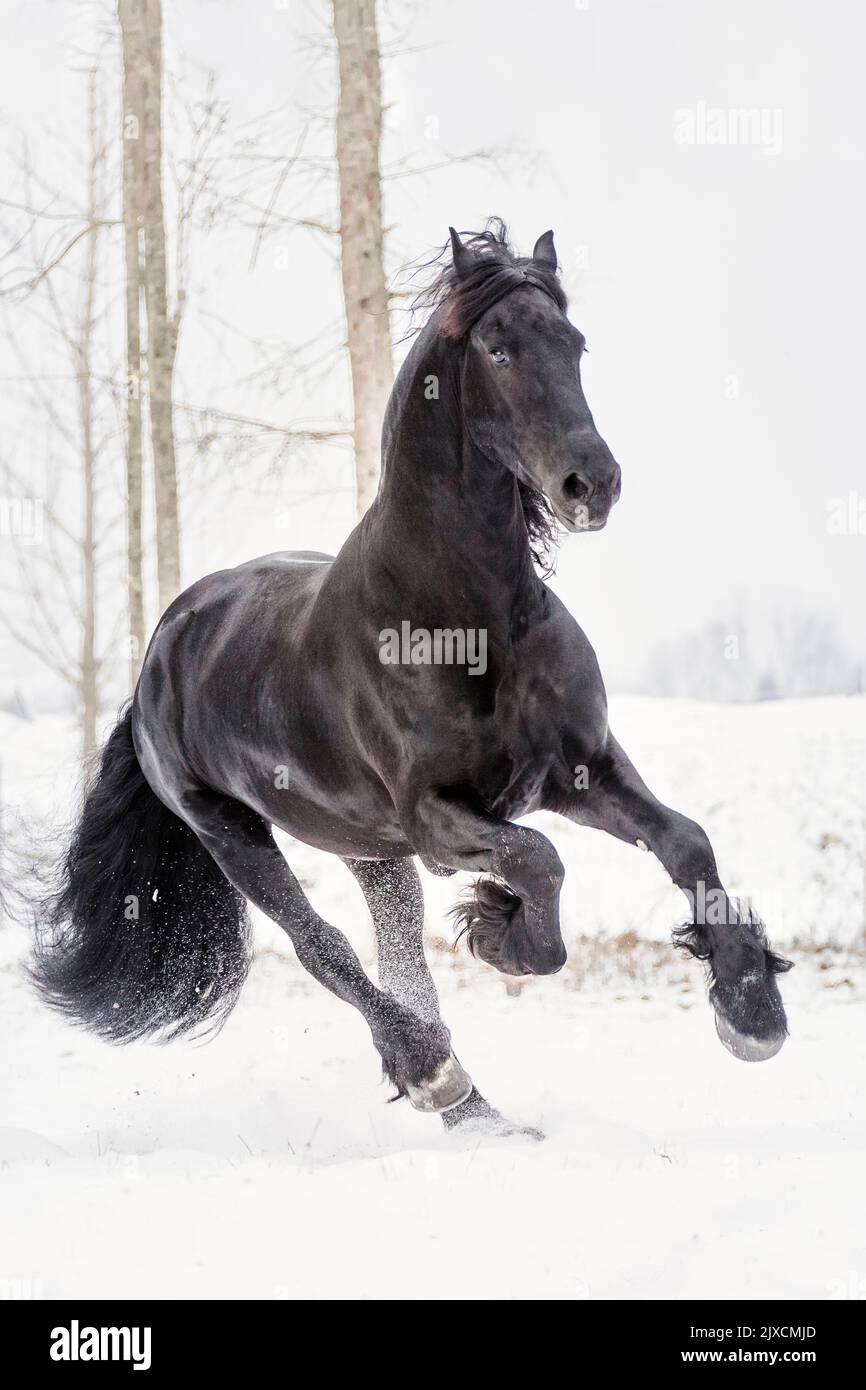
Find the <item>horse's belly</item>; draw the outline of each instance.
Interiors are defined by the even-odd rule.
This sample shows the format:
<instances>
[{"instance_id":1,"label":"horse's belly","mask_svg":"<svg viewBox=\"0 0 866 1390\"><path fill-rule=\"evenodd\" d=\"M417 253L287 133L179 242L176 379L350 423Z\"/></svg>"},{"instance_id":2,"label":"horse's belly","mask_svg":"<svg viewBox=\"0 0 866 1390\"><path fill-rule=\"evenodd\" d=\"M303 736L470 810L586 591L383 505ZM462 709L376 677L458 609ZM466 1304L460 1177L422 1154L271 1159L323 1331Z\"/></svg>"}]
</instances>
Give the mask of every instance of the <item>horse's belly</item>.
<instances>
[{"instance_id":1,"label":"horse's belly","mask_svg":"<svg viewBox=\"0 0 866 1390\"><path fill-rule=\"evenodd\" d=\"M412 848L406 841L391 801L381 796L371 797L367 789L358 797L332 796L327 803L318 798L304 796L295 790L291 796L281 799L271 796L253 807L269 822L294 838L315 848L345 857L386 858L412 854ZM256 798L248 796L244 799L249 803Z\"/></svg>"}]
</instances>

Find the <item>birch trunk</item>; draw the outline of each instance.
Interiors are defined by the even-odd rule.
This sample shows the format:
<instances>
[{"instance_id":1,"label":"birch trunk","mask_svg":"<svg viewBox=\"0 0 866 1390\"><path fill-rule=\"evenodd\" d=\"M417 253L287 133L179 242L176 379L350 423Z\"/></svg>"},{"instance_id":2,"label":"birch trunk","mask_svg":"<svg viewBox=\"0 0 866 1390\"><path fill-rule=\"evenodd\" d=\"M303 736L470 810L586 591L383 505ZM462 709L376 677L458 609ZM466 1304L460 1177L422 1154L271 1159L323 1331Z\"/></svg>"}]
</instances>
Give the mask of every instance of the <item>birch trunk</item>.
<instances>
[{"instance_id":1,"label":"birch trunk","mask_svg":"<svg viewBox=\"0 0 866 1390\"><path fill-rule=\"evenodd\" d=\"M123 69L122 182L125 267L125 295L127 374L126 443L127 591L130 692L136 687L144 654L145 636L142 517L143 495L142 357L140 294L139 230L142 225L141 192L143 181L142 139L142 95L140 77L143 66L143 32L140 0L119 0L118 11L122 36Z\"/></svg>"},{"instance_id":2,"label":"birch trunk","mask_svg":"<svg viewBox=\"0 0 866 1390\"><path fill-rule=\"evenodd\" d=\"M382 117L380 59L374 0L332 0L339 69L339 92L336 125L336 145L340 195L341 271L353 391L356 512L360 519L375 496L379 477L382 422L393 375L388 296L385 282L380 155Z\"/></svg>"},{"instance_id":3,"label":"birch trunk","mask_svg":"<svg viewBox=\"0 0 866 1390\"><path fill-rule=\"evenodd\" d=\"M147 321L148 397L153 464L157 543L157 576L159 609L162 613L180 590L180 542L172 392L179 317L170 315L168 305L165 221L162 185L162 0L138 0L143 16L144 42L141 78L143 121L142 133L143 177L142 215L145 246L143 282Z\"/></svg>"},{"instance_id":4,"label":"birch trunk","mask_svg":"<svg viewBox=\"0 0 866 1390\"><path fill-rule=\"evenodd\" d=\"M92 355L99 230L94 230L88 238L81 320L75 354L82 457L83 517L81 549L82 561L82 619L79 676L82 744L85 755L96 747L98 712L98 661L96 651L96 554L95 531L95 469L92 370ZM89 126L88 219L91 224L97 223L97 166L99 157L96 124L95 74L91 73L89 84Z\"/></svg>"}]
</instances>

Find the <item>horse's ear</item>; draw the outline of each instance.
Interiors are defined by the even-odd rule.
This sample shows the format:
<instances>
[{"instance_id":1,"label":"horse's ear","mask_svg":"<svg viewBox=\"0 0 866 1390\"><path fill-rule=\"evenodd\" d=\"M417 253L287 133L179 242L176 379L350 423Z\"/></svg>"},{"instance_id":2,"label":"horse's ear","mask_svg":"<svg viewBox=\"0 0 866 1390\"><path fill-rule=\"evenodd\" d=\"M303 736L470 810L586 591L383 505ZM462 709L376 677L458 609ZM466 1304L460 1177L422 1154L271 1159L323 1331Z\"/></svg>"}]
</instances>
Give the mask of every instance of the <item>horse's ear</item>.
<instances>
[{"instance_id":1,"label":"horse's ear","mask_svg":"<svg viewBox=\"0 0 866 1390\"><path fill-rule=\"evenodd\" d=\"M453 227L449 227L453 264L457 277L461 278L467 274L474 261L473 255L462 243L457 232Z\"/></svg>"},{"instance_id":2,"label":"horse's ear","mask_svg":"<svg viewBox=\"0 0 866 1390\"><path fill-rule=\"evenodd\" d=\"M552 230L548 230L539 237L533 250L533 259L551 270L556 271L558 265Z\"/></svg>"}]
</instances>

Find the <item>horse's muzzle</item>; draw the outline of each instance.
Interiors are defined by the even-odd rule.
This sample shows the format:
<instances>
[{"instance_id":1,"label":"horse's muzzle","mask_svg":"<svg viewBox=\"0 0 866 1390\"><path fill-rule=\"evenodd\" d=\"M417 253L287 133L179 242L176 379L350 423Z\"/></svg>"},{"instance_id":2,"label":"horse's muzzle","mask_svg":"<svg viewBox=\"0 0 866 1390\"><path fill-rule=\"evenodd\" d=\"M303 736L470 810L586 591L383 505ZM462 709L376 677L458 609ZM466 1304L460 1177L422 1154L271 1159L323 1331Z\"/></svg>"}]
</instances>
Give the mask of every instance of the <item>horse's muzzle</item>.
<instances>
[{"instance_id":1,"label":"horse's muzzle","mask_svg":"<svg viewBox=\"0 0 866 1390\"><path fill-rule=\"evenodd\" d=\"M566 474L556 496L550 496L551 505L558 519L565 528L572 533L602 529L606 524L611 511L621 493L621 470L604 445L605 459L598 465L585 465Z\"/></svg>"}]
</instances>

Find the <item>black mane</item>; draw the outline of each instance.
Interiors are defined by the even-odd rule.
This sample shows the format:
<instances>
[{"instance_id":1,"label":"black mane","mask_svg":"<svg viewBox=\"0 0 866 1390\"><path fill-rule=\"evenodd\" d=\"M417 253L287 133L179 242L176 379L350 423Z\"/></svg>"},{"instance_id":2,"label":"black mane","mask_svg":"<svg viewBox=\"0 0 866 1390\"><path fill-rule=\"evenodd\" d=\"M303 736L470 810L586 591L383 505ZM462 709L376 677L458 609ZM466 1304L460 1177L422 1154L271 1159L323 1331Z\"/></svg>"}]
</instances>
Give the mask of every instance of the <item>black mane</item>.
<instances>
[{"instance_id":1,"label":"black mane","mask_svg":"<svg viewBox=\"0 0 866 1390\"><path fill-rule=\"evenodd\" d=\"M528 257L517 256L508 240L507 226L500 217L489 218L485 231L460 233L461 243L473 256L472 268L458 275L448 242L432 260L420 267L421 272L437 269L436 277L412 300L413 313L436 314L436 326L441 337L461 343L473 326L493 304L520 285L530 283L543 290L563 312L567 311L567 298L556 272ZM531 551L535 562L545 577L553 572L559 533L557 520L543 492L520 480L518 486Z\"/></svg>"}]
</instances>

